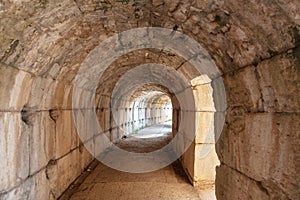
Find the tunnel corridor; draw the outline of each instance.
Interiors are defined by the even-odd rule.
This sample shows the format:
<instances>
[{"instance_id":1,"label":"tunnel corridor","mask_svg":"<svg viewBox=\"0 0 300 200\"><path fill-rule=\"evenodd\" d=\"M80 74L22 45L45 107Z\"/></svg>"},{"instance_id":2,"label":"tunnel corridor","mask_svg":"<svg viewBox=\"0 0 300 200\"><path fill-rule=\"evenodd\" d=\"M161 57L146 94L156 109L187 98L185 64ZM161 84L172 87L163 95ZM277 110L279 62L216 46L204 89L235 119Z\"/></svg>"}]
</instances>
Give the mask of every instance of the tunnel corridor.
<instances>
[{"instance_id":1,"label":"tunnel corridor","mask_svg":"<svg viewBox=\"0 0 300 200\"><path fill-rule=\"evenodd\" d=\"M161 199L163 200L168 199L177 200L175 199L204 200L215 200L214 190L214 186L211 182L194 188L190 183L181 166L179 161L176 161L170 165L164 168L154 172L139 174L127 173L112 169L96 161L94 161L87 171L80 176L61 197L60 200L101 199L111 200L114 199L124 200L131 199ZM166 124L154 125L139 131L135 134L121 140L116 145L119 147L131 152L149 152L159 149L167 144L171 139L172 130L168 123Z\"/></svg>"},{"instance_id":2,"label":"tunnel corridor","mask_svg":"<svg viewBox=\"0 0 300 200\"><path fill-rule=\"evenodd\" d=\"M68 198L71 190L73 199L123 199L201 199L236 200L240 199L277 200L296 200L300 199L300 54L300 5L298 0L150 0L2 0L0 6L0 200L51 200Z\"/></svg>"}]
</instances>

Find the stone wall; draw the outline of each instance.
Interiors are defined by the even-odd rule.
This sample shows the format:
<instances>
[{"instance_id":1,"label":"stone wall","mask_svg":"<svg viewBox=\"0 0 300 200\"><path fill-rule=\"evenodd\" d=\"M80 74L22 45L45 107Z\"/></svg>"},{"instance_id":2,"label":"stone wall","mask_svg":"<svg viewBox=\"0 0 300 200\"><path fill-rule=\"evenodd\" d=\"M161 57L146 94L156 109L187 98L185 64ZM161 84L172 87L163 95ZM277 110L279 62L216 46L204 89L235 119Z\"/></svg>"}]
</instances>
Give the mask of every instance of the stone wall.
<instances>
[{"instance_id":1,"label":"stone wall","mask_svg":"<svg viewBox=\"0 0 300 200\"><path fill-rule=\"evenodd\" d=\"M1 135L0 142L1 161L0 166L0 199L56 199L93 159L78 138L72 119L72 83L79 67L89 53L102 41L113 34L139 27L165 27L185 33L203 45L210 54L222 73L226 89L228 107L225 126L217 145L217 152L221 165L217 168L216 191L217 199L299 199L299 98L299 40L299 5L298 0L237 1L233 0L190 1L186 0L161 0L145 1L139 0L117 1L81 1L8 0L0 2L0 128ZM100 90L109 93L120 76L130 69L143 63L161 63L173 68L191 79L199 75L179 56L166 52L146 50L131 52L116 62L104 76L108 78L115 77L108 85L99 85ZM109 130L110 122L105 116L101 121ZM192 153L186 152L192 159L195 150L192 146ZM105 106L103 112L110 113ZM85 140L87 146L91 144Z\"/></svg>"},{"instance_id":2,"label":"stone wall","mask_svg":"<svg viewBox=\"0 0 300 200\"><path fill-rule=\"evenodd\" d=\"M235 73L229 74L225 76L225 80L230 87L228 94L228 101L231 102L231 107L227 115L227 120L220 140L217 145L222 165L217 168L217 197L220 199L245 199L249 198L262 199L296 199L300 198L299 187L299 144L300 140L299 135L300 126L299 121L299 105L300 107L299 94L299 55L299 49L295 49L288 52L284 53L263 61L256 66L249 66ZM240 80L243 84L234 84L236 79ZM224 175L228 179L223 179ZM236 187L236 191L231 189Z\"/></svg>"},{"instance_id":3,"label":"stone wall","mask_svg":"<svg viewBox=\"0 0 300 200\"><path fill-rule=\"evenodd\" d=\"M101 93L98 93L98 105L96 106L98 121L102 132L110 132L114 135L111 139L115 141L119 139L124 135L132 134L139 130L156 124L160 124L164 123L168 120L172 120L172 107L171 100L168 93L164 93L157 91L156 92L153 87L150 91L137 94L131 99L126 99L126 97L122 97L120 105L116 106L111 106L114 102L109 98Z\"/></svg>"},{"instance_id":4,"label":"stone wall","mask_svg":"<svg viewBox=\"0 0 300 200\"><path fill-rule=\"evenodd\" d=\"M87 151L78 137L76 131L73 121L72 112L69 102L71 88L68 84L48 78L36 77L29 73L12 67L0 65L1 87L0 92L1 100L0 129L2 134L1 141L1 148L0 199L57 199L62 193L81 173L93 158Z\"/></svg>"}]
</instances>

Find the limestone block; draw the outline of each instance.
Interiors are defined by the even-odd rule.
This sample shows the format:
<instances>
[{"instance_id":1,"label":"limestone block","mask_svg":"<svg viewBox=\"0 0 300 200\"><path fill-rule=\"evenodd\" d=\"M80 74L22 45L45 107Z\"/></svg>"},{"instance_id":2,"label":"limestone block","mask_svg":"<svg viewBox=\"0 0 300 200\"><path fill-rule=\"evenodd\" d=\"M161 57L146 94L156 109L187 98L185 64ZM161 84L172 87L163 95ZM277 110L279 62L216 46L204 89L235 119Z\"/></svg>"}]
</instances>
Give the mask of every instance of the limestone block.
<instances>
[{"instance_id":1,"label":"limestone block","mask_svg":"<svg viewBox=\"0 0 300 200\"><path fill-rule=\"evenodd\" d=\"M76 121L76 129L77 133L79 136L81 141L87 141L92 139L94 134L98 134L100 132L99 125L97 121L97 117L95 112L92 110L88 109L84 109L82 110L78 110L74 111L74 110L70 111L67 111L71 114L68 116L72 116L72 111L73 111L73 119L69 118L68 119L72 124L74 118ZM75 117L74 116L74 115L79 115Z\"/></svg>"},{"instance_id":2,"label":"limestone block","mask_svg":"<svg viewBox=\"0 0 300 200\"><path fill-rule=\"evenodd\" d=\"M124 124L120 127L120 131L123 135L131 133L129 131L129 127L130 125L126 123Z\"/></svg>"},{"instance_id":3,"label":"limestone block","mask_svg":"<svg viewBox=\"0 0 300 200\"><path fill-rule=\"evenodd\" d=\"M267 192L263 189L259 183L237 171L225 165L221 165L220 167L217 167L216 186L216 195L217 199L227 200L238 199L269 199Z\"/></svg>"},{"instance_id":4,"label":"limestone block","mask_svg":"<svg viewBox=\"0 0 300 200\"><path fill-rule=\"evenodd\" d=\"M192 80L196 78L201 76L200 72L192 65L188 62L186 62L177 70L185 76L187 80Z\"/></svg>"},{"instance_id":5,"label":"limestone block","mask_svg":"<svg viewBox=\"0 0 300 200\"><path fill-rule=\"evenodd\" d=\"M95 147L95 151L94 155L97 156L104 152L107 148L111 146L110 143L110 137L107 136L110 136L104 133L100 133L99 135L95 137L94 142Z\"/></svg>"},{"instance_id":6,"label":"limestone block","mask_svg":"<svg viewBox=\"0 0 300 200\"><path fill-rule=\"evenodd\" d=\"M56 176L57 174L56 184L57 194L61 194L68 186L71 182L72 181L70 177L71 171L71 162L74 162L71 160L72 156L71 157L72 151L71 153L66 155L67 156L60 158L62 159L57 160L57 167Z\"/></svg>"},{"instance_id":7,"label":"limestone block","mask_svg":"<svg viewBox=\"0 0 300 200\"><path fill-rule=\"evenodd\" d=\"M16 186L26 179L29 175L29 165L30 153L29 134L30 130L26 124L21 121L21 114L16 112L8 113L0 112L0 132L2 135L0 138L0 153L1 157L0 168L0 193L8 190Z\"/></svg>"},{"instance_id":8,"label":"limestone block","mask_svg":"<svg viewBox=\"0 0 300 200\"><path fill-rule=\"evenodd\" d=\"M54 159L56 148L55 150L56 144L56 140L55 142L56 136L55 123L50 117L49 112L38 112L33 115L32 123L30 126L30 132L27 133L30 134L30 174L33 174L41 169L46 166L49 160Z\"/></svg>"},{"instance_id":9,"label":"limestone block","mask_svg":"<svg viewBox=\"0 0 300 200\"><path fill-rule=\"evenodd\" d=\"M229 74L225 75L224 80L226 87L227 104L232 106L237 105L242 105L249 111L256 112L260 110L261 112L262 108L262 102L260 90L257 78L255 73L255 69L252 65L236 73Z\"/></svg>"},{"instance_id":10,"label":"limestone block","mask_svg":"<svg viewBox=\"0 0 300 200\"><path fill-rule=\"evenodd\" d=\"M300 80L299 65L292 56L293 55L282 55L273 57L269 60L264 61L258 65L258 70L260 77L260 85L262 92L264 103L264 110L270 112L270 111L283 112L294 112L300 110L300 94L299 90L300 86Z\"/></svg>"},{"instance_id":11,"label":"limestone block","mask_svg":"<svg viewBox=\"0 0 300 200\"><path fill-rule=\"evenodd\" d=\"M70 184L71 178L70 180L71 166L71 162L75 162L73 161L71 161L71 156L72 155L68 154L67 155L56 161L57 162L55 168L55 178L52 180L52 177L50 177L50 181L53 181L54 181L54 186L53 191L55 195L55 196L59 196L68 186Z\"/></svg>"},{"instance_id":12,"label":"limestone block","mask_svg":"<svg viewBox=\"0 0 300 200\"><path fill-rule=\"evenodd\" d=\"M187 139L191 141L195 140L196 143L211 144L215 144L215 143L219 138L224 125L224 120L225 116L224 113L220 112L186 112L182 111L181 114L182 119L179 125L179 131L184 132Z\"/></svg>"},{"instance_id":13,"label":"limestone block","mask_svg":"<svg viewBox=\"0 0 300 200\"><path fill-rule=\"evenodd\" d=\"M186 152L182 155L181 163L182 163L183 168L188 176L191 182L194 183L195 179L195 159L194 161L195 155L195 145L193 142L188 148Z\"/></svg>"},{"instance_id":14,"label":"limestone block","mask_svg":"<svg viewBox=\"0 0 300 200\"><path fill-rule=\"evenodd\" d=\"M214 117L215 113L213 112L196 112L196 124L195 122L196 128L196 137L195 142L198 143L207 143L214 144L215 142L215 136Z\"/></svg>"},{"instance_id":15,"label":"limestone block","mask_svg":"<svg viewBox=\"0 0 300 200\"><path fill-rule=\"evenodd\" d=\"M59 113L58 117L56 120L56 158L59 158L64 155L70 152L71 150L72 149L76 147L78 143L77 140L78 138L75 125L74 124L73 118L72 111L58 111Z\"/></svg>"},{"instance_id":16,"label":"limestone block","mask_svg":"<svg viewBox=\"0 0 300 200\"><path fill-rule=\"evenodd\" d=\"M65 109L67 108L71 108L72 106L72 92L73 88L72 85L70 85L63 81L57 81L55 87L54 93L52 99L52 103L55 108Z\"/></svg>"},{"instance_id":17,"label":"limestone block","mask_svg":"<svg viewBox=\"0 0 300 200\"><path fill-rule=\"evenodd\" d=\"M95 148L93 140L88 142L83 145L85 146L81 146L80 149L81 156L79 161L78 162L80 163L81 167L81 171L83 171L91 162L94 158L95 157L91 154L90 150L94 148Z\"/></svg>"},{"instance_id":18,"label":"limestone block","mask_svg":"<svg viewBox=\"0 0 300 200\"><path fill-rule=\"evenodd\" d=\"M33 175L34 180L34 183L29 186L30 187L32 192L31 193L32 197L28 198L29 199L45 199L54 200L55 198L55 197L52 192L51 189L48 178L47 179L46 173L46 169L44 169L42 170L34 176Z\"/></svg>"},{"instance_id":19,"label":"limestone block","mask_svg":"<svg viewBox=\"0 0 300 200\"><path fill-rule=\"evenodd\" d=\"M0 88L1 102L1 109L4 110L8 110L9 108L9 102L11 98L11 94L13 87L15 83L15 77L17 76L18 72L19 71L15 69L10 67L7 67L1 64L0 66L1 90Z\"/></svg>"},{"instance_id":20,"label":"limestone block","mask_svg":"<svg viewBox=\"0 0 300 200\"><path fill-rule=\"evenodd\" d=\"M203 84L205 85L201 85L193 86L193 91L195 103L195 107L196 111L216 111L213 98L213 89L210 84Z\"/></svg>"},{"instance_id":21,"label":"limestone block","mask_svg":"<svg viewBox=\"0 0 300 200\"><path fill-rule=\"evenodd\" d=\"M197 182L206 181L210 181L214 182L215 180L216 170L216 166L220 164L215 149L215 145L213 144L196 144L195 149L195 162L194 181Z\"/></svg>"},{"instance_id":22,"label":"limestone block","mask_svg":"<svg viewBox=\"0 0 300 200\"><path fill-rule=\"evenodd\" d=\"M87 154L80 153L79 149L76 149L71 152L58 160L49 163L46 169L46 176L49 181L49 185L54 196L57 198L62 194L62 192L66 190L67 188L80 174L83 171L82 164L86 165L86 159L85 155Z\"/></svg>"},{"instance_id":23,"label":"limestone block","mask_svg":"<svg viewBox=\"0 0 300 200\"><path fill-rule=\"evenodd\" d=\"M91 156L86 149L82 146L82 147L78 149L78 148L74 150L68 154L58 160L52 161L48 163L45 173L46 177L49 181L48 185L51 189L52 193L56 200L62 193L80 174L91 161Z\"/></svg>"},{"instance_id":24,"label":"limestone block","mask_svg":"<svg viewBox=\"0 0 300 200\"><path fill-rule=\"evenodd\" d=\"M126 110L121 108L117 110L113 110L113 115L111 116L113 116L112 120L116 122L114 123L118 126L122 125L124 122L125 124L125 122L127 118L127 111L124 111Z\"/></svg>"},{"instance_id":25,"label":"limestone block","mask_svg":"<svg viewBox=\"0 0 300 200\"><path fill-rule=\"evenodd\" d=\"M209 78L207 74L202 74L204 75L200 75L196 77L195 77L191 80L191 84L192 86L203 85L211 83L211 79Z\"/></svg>"},{"instance_id":26,"label":"limestone block","mask_svg":"<svg viewBox=\"0 0 300 200\"><path fill-rule=\"evenodd\" d=\"M104 109L104 108L102 109L98 109L97 111L97 115L100 127L100 131L103 132L107 131L108 129L109 131L110 125L110 120L111 116L110 115L110 110L108 109Z\"/></svg>"},{"instance_id":27,"label":"limestone block","mask_svg":"<svg viewBox=\"0 0 300 200\"><path fill-rule=\"evenodd\" d=\"M69 185L80 175L82 171L83 171L81 167L82 167L80 162L82 158L82 154L80 152L78 148L74 150L69 154L70 156L70 169L69 180L70 178L71 182L69 182ZM89 161L88 164L90 163Z\"/></svg>"},{"instance_id":28,"label":"limestone block","mask_svg":"<svg viewBox=\"0 0 300 200\"><path fill-rule=\"evenodd\" d=\"M47 199L52 200L56 199L51 192L51 189L48 181L46 177L45 168L38 173L33 176L30 177L25 181L18 187L12 190L6 194L4 195L0 195L0 199L12 200L17 199Z\"/></svg>"},{"instance_id":29,"label":"limestone block","mask_svg":"<svg viewBox=\"0 0 300 200\"><path fill-rule=\"evenodd\" d=\"M32 83L30 74L23 71L18 70L14 68L5 66L0 64L0 78L1 82L0 95L1 99L0 104L0 109L3 110L21 110L26 103L27 103L29 96L31 84Z\"/></svg>"},{"instance_id":30,"label":"limestone block","mask_svg":"<svg viewBox=\"0 0 300 200\"><path fill-rule=\"evenodd\" d=\"M44 78L40 77L36 77L36 78L32 80L32 85L30 93L29 100L27 106L31 108L34 108L38 110L45 110L53 108L52 103L52 95L54 94L56 82L51 79Z\"/></svg>"},{"instance_id":31,"label":"limestone block","mask_svg":"<svg viewBox=\"0 0 300 200\"><path fill-rule=\"evenodd\" d=\"M298 171L299 167L297 155L300 146L299 133L299 114L286 114L284 115L268 113L260 114L249 114L242 116L235 116L237 125L231 125L231 120L228 126L225 128L217 145L218 152L221 162L239 171L252 179L262 182L263 186L270 194L275 192L279 195L274 199L284 196L284 198L295 199L299 198L298 185L300 179Z\"/></svg>"}]
</instances>

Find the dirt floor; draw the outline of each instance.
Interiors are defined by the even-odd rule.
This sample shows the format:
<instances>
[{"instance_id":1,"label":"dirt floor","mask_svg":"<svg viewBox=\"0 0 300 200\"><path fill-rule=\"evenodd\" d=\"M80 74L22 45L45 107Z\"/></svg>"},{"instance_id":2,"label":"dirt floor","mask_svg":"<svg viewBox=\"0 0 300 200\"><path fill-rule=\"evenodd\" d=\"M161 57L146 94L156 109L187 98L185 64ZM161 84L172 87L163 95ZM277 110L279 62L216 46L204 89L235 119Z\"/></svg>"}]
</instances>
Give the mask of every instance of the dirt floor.
<instances>
[{"instance_id":1,"label":"dirt floor","mask_svg":"<svg viewBox=\"0 0 300 200\"><path fill-rule=\"evenodd\" d=\"M136 173L128 173L119 171L108 167L97 161L95 161L90 167L69 189L60 199L81 200L164 200L211 200L215 199L214 194L214 189L213 185L208 185L197 187L193 187L189 182L181 166L179 161L174 162L173 164L159 170L153 172L140 174ZM121 140L117 144L117 146L125 150L133 152L148 152L156 150L168 143L170 139L171 130L168 126L158 125L141 130L133 136L130 136Z\"/></svg>"}]
</instances>

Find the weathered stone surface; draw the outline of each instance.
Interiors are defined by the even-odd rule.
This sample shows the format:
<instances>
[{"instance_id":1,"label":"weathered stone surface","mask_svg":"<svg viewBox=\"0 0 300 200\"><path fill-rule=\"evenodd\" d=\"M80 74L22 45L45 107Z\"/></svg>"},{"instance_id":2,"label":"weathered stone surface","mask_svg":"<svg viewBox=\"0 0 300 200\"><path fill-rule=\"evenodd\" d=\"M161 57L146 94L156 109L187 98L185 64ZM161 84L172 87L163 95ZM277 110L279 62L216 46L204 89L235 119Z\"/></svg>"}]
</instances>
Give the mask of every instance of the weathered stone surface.
<instances>
[{"instance_id":1,"label":"weathered stone surface","mask_svg":"<svg viewBox=\"0 0 300 200\"><path fill-rule=\"evenodd\" d=\"M55 158L55 153L57 146L59 142L56 138L55 122L51 118L48 112L39 112L34 114L30 123L27 134L30 135L30 173L31 175L39 171L47 165L49 161Z\"/></svg>"},{"instance_id":2,"label":"weathered stone surface","mask_svg":"<svg viewBox=\"0 0 300 200\"><path fill-rule=\"evenodd\" d=\"M10 113L0 112L0 130L1 134L0 143L0 151L1 159L0 166L1 170L0 177L0 193L5 192L17 186L23 182L29 175L30 145L30 137L29 132L30 130L26 124L22 122L20 113Z\"/></svg>"},{"instance_id":3,"label":"weathered stone surface","mask_svg":"<svg viewBox=\"0 0 300 200\"><path fill-rule=\"evenodd\" d=\"M221 167L217 167L217 180L221 180L217 182L216 183L216 193L217 199L227 200L232 199L269 199L269 197L267 191L261 187L260 183L255 181L251 179L239 172L227 166L223 165L219 166ZM222 176L227 177L226 179L222 178Z\"/></svg>"},{"instance_id":4,"label":"weathered stone surface","mask_svg":"<svg viewBox=\"0 0 300 200\"><path fill-rule=\"evenodd\" d=\"M1 200L2 199L46 199L52 200L56 199L52 192L50 187L49 182L46 177L45 170L40 171L40 172L29 178L18 187L14 189L3 195L0 195Z\"/></svg>"},{"instance_id":5,"label":"weathered stone surface","mask_svg":"<svg viewBox=\"0 0 300 200\"><path fill-rule=\"evenodd\" d=\"M213 98L213 89L210 84L206 84L204 85L192 86L193 90L195 103L195 110L197 111L212 112L216 111Z\"/></svg>"},{"instance_id":6,"label":"weathered stone surface","mask_svg":"<svg viewBox=\"0 0 300 200\"><path fill-rule=\"evenodd\" d=\"M199 122L195 124L196 126L196 132L195 143L200 144L213 144L216 142L215 139L215 132L214 121L215 121L214 117L215 113L213 112L196 112L196 122Z\"/></svg>"},{"instance_id":7,"label":"weathered stone surface","mask_svg":"<svg viewBox=\"0 0 300 200\"><path fill-rule=\"evenodd\" d=\"M9 111L10 110L21 110L23 107L27 102L29 97L31 84L32 83L31 76L30 74L12 67L7 66L0 64L0 77L1 81L0 83L1 87L0 92L1 101L0 105L0 109L3 110ZM19 96L17 97L13 97L18 94Z\"/></svg>"},{"instance_id":8,"label":"weathered stone surface","mask_svg":"<svg viewBox=\"0 0 300 200\"><path fill-rule=\"evenodd\" d=\"M258 69L260 80L260 85L263 97L264 103L264 110L270 112L296 112L300 110L300 78L299 57L295 57L296 53L295 51L294 57L292 54L287 54L277 56L263 62L258 65Z\"/></svg>"},{"instance_id":9,"label":"weathered stone surface","mask_svg":"<svg viewBox=\"0 0 300 200\"><path fill-rule=\"evenodd\" d=\"M40 77L36 77L38 78L33 79L30 93L29 100L26 106L30 108L32 110L38 110L36 111L43 110L47 110L54 108L54 106L52 104L52 94L54 93L55 89L55 82L51 79L44 78Z\"/></svg>"},{"instance_id":10,"label":"weathered stone surface","mask_svg":"<svg viewBox=\"0 0 300 200\"><path fill-rule=\"evenodd\" d=\"M55 128L55 139L56 149L55 158L59 158L67 154L73 149L78 146L79 141L78 143L79 138L77 134L73 119L72 111L56 111L58 112L58 116L55 122L56 123Z\"/></svg>"},{"instance_id":11,"label":"weathered stone surface","mask_svg":"<svg viewBox=\"0 0 300 200\"><path fill-rule=\"evenodd\" d=\"M80 66L90 52L104 40L116 33L139 27L163 27L183 32L205 47L216 64L224 78L227 98L227 106L220 106L216 100L218 96L226 96L221 92L216 94L216 87L194 93L200 99L195 104L210 107L211 94L218 112L227 110L226 126L218 146L218 154L222 164L217 173L217 196L221 199L299 199L299 128L299 94L299 29L299 4L297 0L235 1L193 1L165 0L143 1L57 1L30 1L17 0L0 2L0 112L0 132L2 133L0 149L2 157L0 178L0 193L9 192L2 198L13 199L56 199L91 160L92 156L81 144L74 127L72 115L72 98L72 84ZM95 104L99 107L98 119L105 132L115 125L110 120L110 99L114 86L122 75L137 66L146 63L160 63L175 69L190 81L207 74L200 74L190 63L166 49L149 49L134 51L120 57L113 63L99 80ZM194 111L193 107L181 105L172 98L173 106L176 110L173 117L173 136L185 120L180 118L182 110ZM202 134L198 139L198 133L215 131L210 129L207 131L206 122L211 121L211 116L197 118L203 126L184 125L184 135L196 127L197 133L196 143L201 143L205 141ZM156 106L148 105L152 110L145 111L145 124L149 125L158 122L163 112ZM191 178L198 172L194 167L195 149L190 148L183 158ZM85 144L94 149L92 141L94 130L87 119L79 124L88 133L81 138ZM134 127L140 127L132 116L122 118L122 126L129 131ZM42 167L48 163L46 169L52 190L49 195L48 183L44 180ZM83 90L81 97L90 97L95 94ZM125 102L122 108L132 109L127 115L135 111ZM122 132L118 130L111 139L119 137ZM188 105L190 99L186 96L182 102ZM178 144L179 150L188 144ZM27 178L29 174L37 172L34 176ZM54 152L58 160L52 160ZM208 80L206 84L217 82ZM56 177L54 182L51 177Z\"/></svg>"},{"instance_id":12,"label":"weathered stone surface","mask_svg":"<svg viewBox=\"0 0 300 200\"><path fill-rule=\"evenodd\" d=\"M182 164L183 167L190 181L193 183L195 182L194 178L195 170L194 165L195 167L195 159L194 159L196 154L195 153L195 145L193 144L191 144L186 151L182 156L181 160Z\"/></svg>"},{"instance_id":13,"label":"weathered stone surface","mask_svg":"<svg viewBox=\"0 0 300 200\"><path fill-rule=\"evenodd\" d=\"M251 179L261 182L266 190L277 199L275 192L280 196L291 199L295 199L299 198L299 177L298 172L299 166L299 159L296 152L299 151L299 114L286 114L282 115L278 114L240 114L232 117L235 121L236 125L232 125L232 120L223 132L217 146L221 162L224 163L234 169L236 169Z\"/></svg>"},{"instance_id":14,"label":"weathered stone surface","mask_svg":"<svg viewBox=\"0 0 300 200\"><path fill-rule=\"evenodd\" d=\"M227 104L231 106L240 106L244 107L247 111L252 112L257 112L263 110L263 104L256 70L254 66L250 66L237 72L229 73L224 76L224 83L226 86L226 90Z\"/></svg>"},{"instance_id":15,"label":"weathered stone surface","mask_svg":"<svg viewBox=\"0 0 300 200\"><path fill-rule=\"evenodd\" d=\"M215 150L215 144L195 144L195 156L194 161L195 159L194 168L194 179L195 185L200 184L205 181L208 182L215 182L216 171L215 167L219 165L219 161Z\"/></svg>"}]
</instances>

